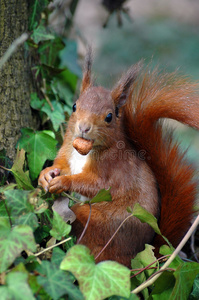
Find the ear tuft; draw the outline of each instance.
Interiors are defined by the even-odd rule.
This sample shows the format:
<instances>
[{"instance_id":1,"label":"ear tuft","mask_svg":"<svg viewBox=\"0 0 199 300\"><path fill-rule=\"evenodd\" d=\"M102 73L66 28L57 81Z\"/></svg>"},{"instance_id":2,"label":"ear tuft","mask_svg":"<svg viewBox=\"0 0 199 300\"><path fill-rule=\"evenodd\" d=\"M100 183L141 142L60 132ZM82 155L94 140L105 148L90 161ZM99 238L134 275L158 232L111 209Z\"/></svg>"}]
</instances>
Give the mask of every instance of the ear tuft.
<instances>
[{"instance_id":1,"label":"ear tuft","mask_svg":"<svg viewBox=\"0 0 199 300\"><path fill-rule=\"evenodd\" d=\"M92 50L91 46L89 46L87 52L85 59L84 68L84 70L82 82L80 92L81 95L88 87L90 87L92 83L91 80L91 75L92 59Z\"/></svg>"},{"instance_id":2,"label":"ear tuft","mask_svg":"<svg viewBox=\"0 0 199 300\"><path fill-rule=\"evenodd\" d=\"M141 70L142 62L142 61L133 66L128 70L126 74L124 74L111 93L111 95L114 101L115 105L115 106L119 108L125 104L132 89L134 83L138 76L139 71Z\"/></svg>"}]
</instances>

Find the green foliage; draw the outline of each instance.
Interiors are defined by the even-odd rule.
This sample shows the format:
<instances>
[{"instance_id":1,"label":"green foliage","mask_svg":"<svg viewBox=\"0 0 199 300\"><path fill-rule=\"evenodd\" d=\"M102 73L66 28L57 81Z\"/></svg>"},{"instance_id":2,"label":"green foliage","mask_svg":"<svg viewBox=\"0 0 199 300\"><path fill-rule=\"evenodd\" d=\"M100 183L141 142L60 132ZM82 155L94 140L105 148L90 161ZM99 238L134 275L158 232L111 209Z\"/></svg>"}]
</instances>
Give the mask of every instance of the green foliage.
<instances>
[{"instance_id":1,"label":"green foliage","mask_svg":"<svg viewBox=\"0 0 199 300\"><path fill-rule=\"evenodd\" d=\"M86 299L97 300L104 299L110 296L114 295L118 295L124 297L130 297L130 270L127 268L115 262L109 261L103 262L96 265L93 256L90 255L89 249L82 245L77 245L70 249L61 264L61 269L69 271L73 273L77 279L80 287L80 289Z\"/></svg>"},{"instance_id":2,"label":"green foliage","mask_svg":"<svg viewBox=\"0 0 199 300\"><path fill-rule=\"evenodd\" d=\"M59 266L66 253L59 248L53 251L52 261L42 261L40 266L34 258L34 256L25 258L22 251L26 251L26 254L30 255L37 250L34 236L38 238L37 228L42 228L40 223L44 214L48 209L44 201L40 197L40 192L36 190L34 191L27 191L12 189L5 189L2 194L4 201L0 201L0 273L12 270L5 278L5 284L0 289L2 299L21 299L18 289L24 290L23 299L35 299L33 295L35 293L43 297L42 299L58 299L63 295L69 295L74 299L83 299L80 291L73 283L74 279L70 274L60 270ZM54 212L55 216L52 223L48 225L52 228L52 234L57 235L58 239L67 235L70 231L71 226L67 224ZM51 238L50 231L46 227L46 231L43 230L41 241L44 243L44 238ZM12 264L16 264L20 262L21 270L12 267ZM37 277L29 274L29 270L37 272Z\"/></svg>"},{"instance_id":3,"label":"green foliage","mask_svg":"<svg viewBox=\"0 0 199 300\"><path fill-rule=\"evenodd\" d=\"M146 222L147 223L153 228L156 233L161 235L161 233L157 223L157 219L150 213L140 205L138 204L140 203L136 203L132 212L131 208L128 208L129 213L130 212L142 222Z\"/></svg>"},{"instance_id":4,"label":"green foliage","mask_svg":"<svg viewBox=\"0 0 199 300\"><path fill-rule=\"evenodd\" d=\"M53 264L52 262L46 261L42 261L42 264L38 266L37 270L41 275L38 276L37 281L52 298L53 299L58 299L62 296L68 294L66 295L70 295L73 299L79 299L79 300L83 299L81 293L77 287L73 284L73 279L70 274L61 270L60 271L59 265Z\"/></svg>"},{"instance_id":5,"label":"green foliage","mask_svg":"<svg viewBox=\"0 0 199 300\"><path fill-rule=\"evenodd\" d=\"M136 276L132 278L132 284L134 288L138 285L142 283L158 269L159 269L159 264L154 255L153 251L153 247L149 245L146 245L146 249L139 253L138 253L136 257L131 261L132 273L133 275L137 275ZM145 288L142 292L143 295L146 300L149 297L149 293L147 288ZM143 269L144 271L138 274L138 269ZM146 267L150 265L150 269L149 269Z\"/></svg>"},{"instance_id":6,"label":"green foliage","mask_svg":"<svg viewBox=\"0 0 199 300\"><path fill-rule=\"evenodd\" d=\"M48 32L47 28L43 25L42 24L38 26L33 32L32 36L31 36L33 40L36 43L34 44L39 44L39 42L44 41L54 40L55 38L55 36L49 32Z\"/></svg>"},{"instance_id":7,"label":"green foliage","mask_svg":"<svg viewBox=\"0 0 199 300\"><path fill-rule=\"evenodd\" d=\"M58 240L62 240L61 239L69 234L71 230L71 225L67 224L56 211L53 211L53 221L52 223L53 227L51 231L50 232L51 235Z\"/></svg>"},{"instance_id":8,"label":"green foliage","mask_svg":"<svg viewBox=\"0 0 199 300\"><path fill-rule=\"evenodd\" d=\"M60 103L55 101L51 101L51 106L47 103L45 103L43 107L41 109L42 112L45 112L48 117L51 121L54 129L56 131L58 130L60 125L65 122L65 117L63 109Z\"/></svg>"},{"instance_id":9,"label":"green foliage","mask_svg":"<svg viewBox=\"0 0 199 300\"><path fill-rule=\"evenodd\" d=\"M15 178L17 185L19 189L25 189L30 190L34 189L31 183L31 181L29 177L29 171L25 171L23 170L25 161L25 151L22 149L20 152L18 148L15 160L13 165L10 171L12 172Z\"/></svg>"},{"instance_id":10,"label":"green foliage","mask_svg":"<svg viewBox=\"0 0 199 300\"><path fill-rule=\"evenodd\" d=\"M47 6L50 1L48 0L30 0L30 5L31 11L29 21L29 30L32 30L36 28L38 24L41 14L41 13L46 6Z\"/></svg>"},{"instance_id":11,"label":"green foliage","mask_svg":"<svg viewBox=\"0 0 199 300\"><path fill-rule=\"evenodd\" d=\"M47 159L52 160L55 158L56 154L56 146L57 142L55 138L54 139L54 134L50 131L40 131L42 132L36 131L36 132L31 129L26 128L22 129L21 128L22 136L18 143L20 149L24 149L27 153L28 163L31 177L33 180L37 178L44 164Z\"/></svg>"},{"instance_id":12,"label":"green foliage","mask_svg":"<svg viewBox=\"0 0 199 300\"><path fill-rule=\"evenodd\" d=\"M140 203L136 203L134 206L133 212L129 206L127 209L127 211L131 212L133 216L137 217L140 221L148 224L152 227L155 232L156 233L162 236L162 237L168 244L172 249L172 245L171 245L166 237L162 235L158 226L157 219L150 213L140 205L138 204Z\"/></svg>"},{"instance_id":13,"label":"green foliage","mask_svg":"<svg viewBox=\"0 0 199 300\"><path fill-rule=\"evenodd\" d=\"M36 247L32 231L30 227L26 225L17 225L13 228L9 225L9 221L5 218L1 218L0 221L0 258L1 256L0 265L0 272L4 271L10 266L23 250L26 250L35 251Z\"/></svg>"},{"instance_id":14,"label":"green foliage","mask_svg":"<svg viewBox=\"0 0 199 300\"><path fill-rule=\"evenodd\" d=\"M97 264L92 256L89 249L82 245L77 245L70 248L67 252L57 247L53 251L53 255L50 254L48 261L41 258L39 263L32 253L36 251L35 237L37 242L47 246L47 241L53 237L57 240L65 238L70 232L71 226L64 222L57 212L53 211L53 221L49 213L49 209L44 198L47 195L42 195L39 190L27 191L15 189L14 184L11 188L1 189L3 199L0 203L0 271L4 276L4 283L0 288L1 295L2 299L8 299L14 297L19 298L18 288L24 289L26 297L30 299L36 295L42 299L60 299L67 295L72 299L138 299L136 295L129 292L147 280L150 276L155 274L159 270L160 265L153 253L153 247L149 245L133 259L131 266L132 268L131 277L129 269L115 262L107 261ZM144 299L175 299L180 295L181 299L187 299L191 294L190 299L197 299L197 289L199 269L199 264L192 262L184 262L177 257L150 288L145 288L142 292ZM143 222L146 214L147 215L147 222L153 224L154 218L143 209L136 205L133 214L138 216ZM109 191L102 190L95 199L95 201L102 201L102 195L109 198ZM161 252L165 255L171 254L173 249L168 246L161 247ZM66 271L71 272L78 281L78 285L74 284L74 277Z\"/></svg>"},{"instance_id":15,"label":"green foliage","mask_svg":"<svg viewBox=\"0 0 199 300\"><path fill-rule=\"evenodd\" d=\"M189 300L195 300L199 299L199 274L198 274L195 279L194 281L193 288L192 292L189 297Z\"/></svg>"},{"instance_id":16,"label":"green foliage","mask_svg":"<svg viewBox=\"0 0 199 300\"><path fill-rule=\"evenodd\" d=\"M47 194L36 188L36 180L46 161L55 159L57 149L57 137L62 143L63 125L71 112L75 90L79 79L82 75L81 70L77 62L77 45L75 41L69 39L67 33L64 38L53 32L51 27L47 27L49 13L47 6L50 2L49 0L30 0L30 6L31 14L29 20L29 28L32 36L28 42L29 49L36 53L35 58L36 65L33 69L39 88L38 93L31 94L31 106L38 114L42 123L38 131L26 128L21 130L22 135L18 143L17 155L12 168L7 160L4 151L0 151L0 160L7 172L13 174L16 184L11 184L0 188L1 197L0 204L0 276L1 282L0 291L1 299L40 299L44 300L57 299L87 299L132 300L140 298L136 295L130 292L159 271L162 262L155 258L153 246L147 245L131 262L132 271L118 263L108 260L97 265L89 249L81 245L70 246L68 241L71 228L56 211L52 211L51 206L55 197ZM187 299L194 300L199 298L199 265L194 262L184 262L178 256L155 282L150 287L146 287L141 291L143 299ZM156 233L161 235L156 218L138 204L128 211L142 222L148 223ZM104 201L111 201L110 190L101 190L89 203L98 203ZM166 238L162 236L169 244L160 248L160 253L164 255L171 255L173 249ZM55 247L53 251L47 248L52 241ZM71 28L71 18L66 28L66 32ZM75 10L71 9L68 16L73 16ZM75 7L78 1L74 0L70 3Z\"/></svg>"},{"instance_id":17,"label":"green foliage","mask_svg":"<svg viewBox=\"0 0 199 300\"><path fill-rule=\"evenodd\" d=\"M0 289L1 299L4 300L10 299L21 300L23 294L23 299L26 300L33 300L35 299L29 285L28 284L28 274L19 272L12 272L6 275L6 284L5 286L1 286Z\"/></svg>"},{"instance_id":18,"label":"green foliage","mask_svg":"<svg viewBox=\"0 0 199 300\"><path fill-rule=\"evenodd\" d=\"M30 226L33 230L37 228L38 224L37 216L34 213L34 209L33 205L31 205L28 199L29 192L28 191L14 190L9 190L11 191L7 191L4 193L6 198L5 200L5 204L9 210L12 222L13 223L17 225L18 224L24 224Z\"/></svg>"},{"instance_id":19,"label":"green foliage","mask_svg":"<svg viewBox=\"0 0 199 300\"><path fill-rule=\"evenodd\" d=\"M103 189L99 191L96 196L94 196L92 200L91 199L90 203L99 203L105 201L112 201L112 198L110 193L110 189L107 190Z\"/></svg>"}]
</instances>

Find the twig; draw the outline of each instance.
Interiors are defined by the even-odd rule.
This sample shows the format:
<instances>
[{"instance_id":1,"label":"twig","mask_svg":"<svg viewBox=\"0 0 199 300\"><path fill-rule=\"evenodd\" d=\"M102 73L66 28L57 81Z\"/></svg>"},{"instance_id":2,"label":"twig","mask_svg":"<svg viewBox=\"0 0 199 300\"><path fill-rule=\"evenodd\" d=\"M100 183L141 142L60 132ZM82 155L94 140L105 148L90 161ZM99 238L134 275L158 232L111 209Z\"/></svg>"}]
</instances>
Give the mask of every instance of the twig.
<instances>
[{"instance_id":1,"label":"twig","mask_svg":"<svg viewBox=\"0 0 199 300\"><path fill-rule=\"evenodd\" d=\"M135 277L144 271L150 269L154 269L156 268L157 270L157 267L149 268L151 266L158 263L160 261L164 259L169 256L171 255L166 255L164 256L163 256L157 259L148 265L144 268L140 269L135 269L130 271L132 272L133 271L138 271L137 273L131 276L131 278Z\"/></svg>"},{"instance_id":2,"label":"twig","mask_svg":"<svg viewBox=\"0 0 199 300\"><path fill-rule=\"evenodd\" d=\"M21 44L22 44L28 39L28 35L27 33L23 33L20 37L15 40L9 47L3 56L0 60L0 70L3 66L8 60Z\"/></svg>"},{"instance_id":3,"label":"twig","mask_svg":"<svg viewBox=\"0 0 199 300\"><path fill-rule=\"evenodd\" d=\"M10 171L12 170L0 165L0 169L1 168L6 171Z\"/></svg>"},{"instance_id":4,"label":"twig","mask_svg":"<svg viewBox=\"0 0 199 300\"><path fill-rule=\"evenodd\" d=\"M54 108L48 96L47 97L46 88L46 81L47 80L43 79L43 87L41 87L41 89L39 90L41 90L43 94L45 99L49 105L52 112L53 110L54 112Z\"/></svg>"},{"instance_id":5,"label":"twig","mask_svg":"<svg viewBox=\"0 0 199 300\"><path fill-rule=\"evenodd\" d=\"M166 271L173 271L174 273L175 269L173 268L164 268L166 269L161 269L159 270L155 273L151 275L148 279L149 281L151 279L158 274L163 272Z\"/></svg>"},{"instance_id":6,"label":"twig","mask_svg":"<svg viewBox=\"0 0 199 300\"><path fill-rule=\"evenodd\" d=\"M77 242L77 244L79 244L85 233L87 228L90 221L92 206L91 208L91 203L89 203L90 207L90 210L86 225L85 226L83 231L80 237Z\"/></svg>"},{"instance_id":7,"label":"twig","mask_svg":"<svg viewBox=\"0 0 199 300\"><path fill-rule=\"evenodd\" d=\"M62 194L72 200L77 203L83 204L84 203L80 200L76 198L65 192L62 192Z\"/></svg>"},{"instance_id":8,"label":"twig","mask_svg":"<svg viewBox=\"0 0 199 300\"><path fill-rule=\"evenodd\" d=\"M165 270L171 263L175 258L181 250L190 237L197 227L199 223L199 214L196 219L184 237L178 246L167 261L161 268L158 272L154 274L154 277L148 280L139 286L130 293L132 293L136 294L143 290L145 288L151 285L159 278L162 273L161 272Z\"/></svg>"},{"instance_id":9,"label":"twig","mask_svg":"<svg viewBox=\"0 0 199 300\"><path fill-rule=\"evenodd\" d=\"M60 242L45 249L33 255L36 257L39 256L47 251L52 249L53 248L58 246L72 239L71 237L68 238Z\"/></svg>"},{"instance_id":10,"label":"twig","mask_svg":"<svg viewBox=\"0 0 199 300\"><path fill-rule=\"evenodd\" d=\"M127 220L128 219L133 216L132 215L132 214L128 216L124 219L115 232L104 247L102 249L95 258L95 261L101 254L110 243L115 236L119 230Z\"/></svg>"}]
</instances>

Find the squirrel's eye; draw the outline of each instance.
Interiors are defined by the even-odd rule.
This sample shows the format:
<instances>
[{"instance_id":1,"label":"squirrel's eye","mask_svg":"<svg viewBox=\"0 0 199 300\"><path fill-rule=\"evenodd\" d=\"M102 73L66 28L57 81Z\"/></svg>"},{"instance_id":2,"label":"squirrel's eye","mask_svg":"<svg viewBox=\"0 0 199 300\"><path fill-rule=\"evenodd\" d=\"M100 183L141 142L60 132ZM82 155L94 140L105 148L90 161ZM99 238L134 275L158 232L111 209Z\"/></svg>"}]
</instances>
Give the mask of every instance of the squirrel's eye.
<instances>
[{"instance_id":1,"label":"squirrel's eye","mask_svg":"<svg viewBox=\"0 0 199 300\"><path fill-rule=\"evenodd\" d=\"M76 110L76 103L75 103L72 108L74 113Z\"/></svg>"},{"instance_id":2,"label":"squirrel's eye","mask_svg":"<svg viewBox=\"0 0 199 300\"><path fill-rule=\"evenodd\" d=\"M110 113L106 116L105 121L105 122L110 123L112 120L112 113Z\"/></svg>"}]
</instances>

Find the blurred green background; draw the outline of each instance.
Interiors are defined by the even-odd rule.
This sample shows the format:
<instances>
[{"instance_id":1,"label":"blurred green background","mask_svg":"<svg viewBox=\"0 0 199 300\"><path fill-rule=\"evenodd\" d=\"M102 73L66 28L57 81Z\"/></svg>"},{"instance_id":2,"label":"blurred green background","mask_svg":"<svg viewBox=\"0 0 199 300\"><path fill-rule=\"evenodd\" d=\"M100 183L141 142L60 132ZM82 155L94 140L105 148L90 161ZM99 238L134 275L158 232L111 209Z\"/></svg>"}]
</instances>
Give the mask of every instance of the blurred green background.
<instances>
[{"instance_id":1,"label":"blurred green background","mask_svg":"<svg viewBox=\"0 0 199 300\"><path fill-rule=\"evenodd\" d=\"M79 2L75 18L76 23L81 36L83 36L87 42L91 44L94 50L94 63L93 68L96 82L110 89L125 70L141 59L145 60L146 64L152 61L152 65L157 65L169 71L173 71L177 69L182 73L190 77L194 80L199 81L199 1L193 0L169 0L165 1L149 0L130 0L125 2L123 6L129 8L129 15L121 14L123 26L118 27L117 14L115 13L111 15L106 28L102 27L109 13L102 6L99 1L83 0ZM184 150L189 146L188 156L194 164L199 164L199 135L197 131L177 124L178 123L171 124L177 129L175 136L181 143ZM85 48L80 37L79 50L83 57L85 54Z\"/></svg>"}]
</instances>

